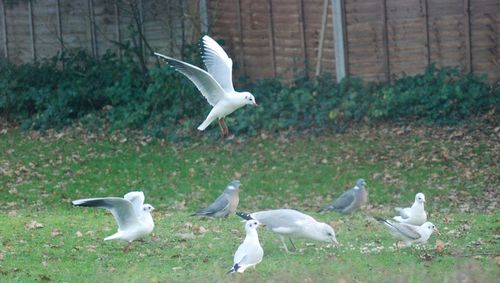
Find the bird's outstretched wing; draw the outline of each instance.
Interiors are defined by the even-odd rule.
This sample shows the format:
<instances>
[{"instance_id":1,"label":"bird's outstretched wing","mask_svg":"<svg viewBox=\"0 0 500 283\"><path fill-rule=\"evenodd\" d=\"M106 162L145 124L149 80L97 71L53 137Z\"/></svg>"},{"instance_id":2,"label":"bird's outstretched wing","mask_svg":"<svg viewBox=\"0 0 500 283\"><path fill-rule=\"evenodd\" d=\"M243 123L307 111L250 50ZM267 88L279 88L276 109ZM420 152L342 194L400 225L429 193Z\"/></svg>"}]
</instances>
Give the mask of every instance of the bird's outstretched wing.
<instances>
[{"instance_id":1,"label":"bird's outstretched wing","mask_svg":"<svg viewBox=\"0 0 500 283\"><path fill-rule=\"evenodd\" d=\"M215 106L220 100L225 98L226 94L221 86L208 72L188 63L163 55L155 52L154 54L159 57L185 76L192 81L201 93L207 100L210 105Z\"/></svg>"},{"instance_id":2,"label":"bird's outstretched wing","mask_svg":"<svg viewBox=\"0 0 500 283\"><path fill-rule=\"evenodd\" d=\"M142 205L143 207L145 197L143 192L141 191L133 191L124 195L124 199L129 201L132 203L135 210L138 216L140 216L142 213Z\"/></svg>"},{"instance_id":3,"label":"bird's outstretched wing","mask_svg":"<svg viewBox=\"0 0 500 283\"><path fill-rule=\"evenodd\" d=\"M217 42L207 35L202 38L203 47L203 51L202 56L204 63L207 68L209 73L220 85L225 91L229 93L234 92L234 89L232 79L232 67L233 63L221 46Z\"/></svg>"},{"instance_id":4,"label":"bird's outstretched wing","mask_svg":"<svg viewBox=\"0 0 500 283\"><path fill-rule=\"evenodd\" d=\"M129 201L122 198L114 197L109 197L105 198L97 198L83 199L72 201L73 206L92 207L104 208L112 213L118 225L120 230L126 230L129 228L140 224L132 203Z\"/></svg>"}]
</instances>

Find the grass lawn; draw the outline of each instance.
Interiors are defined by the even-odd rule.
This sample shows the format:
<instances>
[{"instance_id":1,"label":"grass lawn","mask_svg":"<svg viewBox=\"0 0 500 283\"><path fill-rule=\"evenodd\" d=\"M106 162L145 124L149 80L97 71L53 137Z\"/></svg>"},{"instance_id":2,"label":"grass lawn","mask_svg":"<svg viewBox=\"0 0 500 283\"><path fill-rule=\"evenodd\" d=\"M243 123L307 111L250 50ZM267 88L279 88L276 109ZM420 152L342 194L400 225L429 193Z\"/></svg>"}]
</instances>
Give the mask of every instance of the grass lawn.
<instances>
[{"instance_id":1,"label":"grass lawn","mask_svg":"<svg viewBox=\"0 0 500 283\"><path fill-rule=\"evenodd\" d=\"M345 134L288 138L284 136L235 139L224 142L200 136L199 142L186 145L177 145L119 134L100 136L71 132L43 136L11 130L0 134L0 257L0 282L20 281L93 282L187 282L239 281L302 282L467 282L495 282L500 273L500 218L498 199L500 184L500 131L481 132L467 129L389 128L380 127L375 129L357 129ZM248 212L273 208L296 208L335 227L340 246L302 240L295 241L298 249L294 254L284 254L277 236L261 228L259 234L265 255L255 271L249 270L243 274L227 275L236 249L244 237L244 225L237 216L217 220L189 217L190 213L212 202L230 181L236 178L242 182L239 210ZM104 196L123 196L127 191L139 189L145 192L147 202L154 206L155 229L152 235L133 243L131 251L123 252L124 242L102 240L115 232L116 226L113 217L104 210L70 207L71 199ZM425 246L398 249L387 231L372 216L392 217L394 206L411 204L417 192L425 192L429 217L441 233L434 234ZM368 182L369 206L353 215L341 215L333 212L320 214L314 212L350 186L361 176Z\"/></svg>"}]
</instances>

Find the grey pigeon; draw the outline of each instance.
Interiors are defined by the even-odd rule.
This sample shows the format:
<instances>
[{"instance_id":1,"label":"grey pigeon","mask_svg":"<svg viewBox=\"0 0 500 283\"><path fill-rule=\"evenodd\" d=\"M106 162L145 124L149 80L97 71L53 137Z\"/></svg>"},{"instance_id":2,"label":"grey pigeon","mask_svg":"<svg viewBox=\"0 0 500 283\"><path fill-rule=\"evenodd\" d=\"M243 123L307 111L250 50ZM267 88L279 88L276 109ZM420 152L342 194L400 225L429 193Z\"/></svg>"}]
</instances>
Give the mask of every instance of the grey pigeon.
<instances>
[{"instance_id":1,"label":"grey pigeon","mask_svg":"<svg viewBox=\"0 0 500 283\"><path fill-rule=\"evenodd\" d=\"M238 248L234 255L234 261L233 266L228 273L233 273L237 272L242 273L249 267L255 267L262 260L264 253L259 241L257 230L257 227L262 225L256 220L248 220L245 225L246 236L242 244Z\"/></svg>"},{"instance_id":2,"label":"grey pigeon","mask_svg":"<svg viewBox=\"0 0 500 283\"><path fill-rule=\"evenodd\" d=\"M275 210L271 210L255 212L250 214L238 212L237 215L247 220L254 219L260 222L260 223L279 235L286 252L289 252L286 244L284 238L288 237L293 247L294 245L291 238L302 238L338 244L334 230L331 226L325 223L319 222L310 216L292 209L277 209Z\"/></svg>"},{"instance_id":3,"label":"grey pigeon","mask_svg":"<svg viewBox=\"0 0 500 283\"><path fill-rule=\"evenodd\" d=\"M198 215L199 216L204 216L217 218L226 217L235 212L239 202L239 188L241 184L239 180L232 180L225 189L223 193L210 205L206 208L198 210L197 212L191 215L192 216Z\"/></svg>"},{"instance_id":4,"label":"grey pigeon","mask_svg":"<svg viewBox=\"0 0 500 283\"><path fill-rule=\"evenodd\" d=\"M437 230L434 224L430 222L426 222L419 226L405 223L401 223L376 217L376 219L387 227L395 239L403 241L405 246L410 246L413 244L423 244L427 242L433 232Z\"/></svg>"},{"instance_id":5,"label":"grey pigeon","mask_svg":"<svg viewBox=\"0 0 500 283\"><path fill-rule=\"evenodd\" d=\"M406 223L414 225L421 225L427 221L427 215L424 207L425 199L425 195L422 193L416 193L415 200L412 206L408 208L404 208L396 207L395 210L401 215L392 218L397 221L402 223Z\"/></svg>"},{"instance_id":6,"label":"grey pigeon","mask_svg":"<svg viewBox=\"0 0 500 283\"><path fill-rule=\"evenodd\" d=\"M104 208L112 213L119 227L116 233L104 239L105 241L117 239L131 242L148 234L151 233L154 228L154 222L151 213L154 209L150 204L143 204L144 198L143 192L130 192L123 197L125 198L114 197L81 199L72 201L73 206L92 207Z\"/></svg>"},{"instance_id":7,"label":"grey pigeon","mask_svg":"<svg viewBox=\"0 0 500 283\"><path fill-rule=\"evenodd\" d=\"M358 179L354 187L344 192L340 197L336 199L333 203L323 207L317 212L329 211L333 210L342 213L350 213L367 203L367 198L368 194L365 188L366 184L365 179Z\"/></svg>"}]
</instances>

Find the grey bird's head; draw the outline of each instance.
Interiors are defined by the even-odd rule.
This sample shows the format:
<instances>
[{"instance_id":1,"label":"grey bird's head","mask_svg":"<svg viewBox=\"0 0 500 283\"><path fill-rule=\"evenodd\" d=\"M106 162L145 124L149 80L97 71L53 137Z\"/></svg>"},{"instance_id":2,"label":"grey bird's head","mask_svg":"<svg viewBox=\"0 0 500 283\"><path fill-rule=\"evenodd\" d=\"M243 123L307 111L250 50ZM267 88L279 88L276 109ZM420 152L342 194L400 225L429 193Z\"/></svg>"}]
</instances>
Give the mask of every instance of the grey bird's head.
<instances>
[{"instance_id":1,"label":"grey bird's head","mask_svg":"<svg viewBox=\"0 0 500 283\"><path fill-rule=\"evenodd\" d=\"M361 179L358 179L354 188L355 190L359 189L363 189L364 187L365 185L366 187L366 183L364 179L360 178Z\"/></svg>"},{"instance_id":2,"label":"grey bird's head","mask_svg":"<svg viewBox=\"0 0 500 283\"><path fill-rule=\"evenodd\" d=\"M241 184L239 180L234 180L230 182L224 191L225 193L229 193L238 192Z\"/></svg>"}]
</instances>

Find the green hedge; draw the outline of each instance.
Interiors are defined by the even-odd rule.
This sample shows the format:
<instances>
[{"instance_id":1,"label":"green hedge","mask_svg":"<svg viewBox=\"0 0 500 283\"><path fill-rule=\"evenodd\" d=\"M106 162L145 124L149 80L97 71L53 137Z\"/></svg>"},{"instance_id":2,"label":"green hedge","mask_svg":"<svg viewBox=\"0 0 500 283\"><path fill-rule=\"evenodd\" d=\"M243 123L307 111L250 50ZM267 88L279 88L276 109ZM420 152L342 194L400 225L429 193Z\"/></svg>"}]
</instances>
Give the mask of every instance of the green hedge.
<instances>
[{"instance_id":1,"label":"green hedge","mask_svg":"<svg viewBox=\"0 0 500 283\"><path fill-rule=\"evenodd\" d=\"M67 52L58 57L31 64L2 66L0 72L0 114L4 119L21 124L23 129L45 130L51 128L59 129L77 122L90 129L106 127L112 130L130 128L143 130L146 134L173 139L188 137L196 131L196 126L203 121L210 108L191 82L164 64L160 64L144 73L134 59L134 53L126 49L120 58L110 52L96 60L84 52ZM313 79L300 78L290 85L275 79L261 80L254 83L243 83L242 89L249 89L255 96L260 107L245 107L228 117L232 132L254 134L261 130L276 131L284 129L341 129L353 123L371 123L383 121L410 122L433 124L455 124L494 111L497 115L500 98L500 84L488 84L484 77L462 74L455 68L437 68L431 64L423 74L403 77L391 83L367 84L356 78L345 80L338 84L328 75ZM212 127L210 132L217 135L218 127Z\"/></svg>"}]
</instances>

